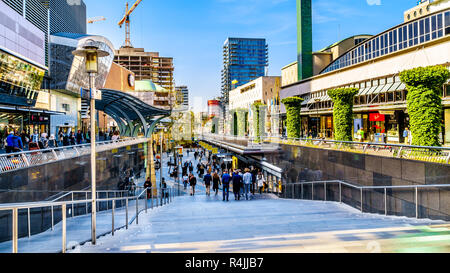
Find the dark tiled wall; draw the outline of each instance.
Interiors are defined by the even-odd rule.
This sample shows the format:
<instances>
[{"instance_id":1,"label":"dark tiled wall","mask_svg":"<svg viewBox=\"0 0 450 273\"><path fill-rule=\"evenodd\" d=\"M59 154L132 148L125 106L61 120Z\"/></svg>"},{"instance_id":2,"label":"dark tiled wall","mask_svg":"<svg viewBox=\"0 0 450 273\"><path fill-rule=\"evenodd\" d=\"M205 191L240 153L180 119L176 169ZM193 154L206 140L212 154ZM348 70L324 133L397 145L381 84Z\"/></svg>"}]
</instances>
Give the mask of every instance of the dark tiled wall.
<instances>
[{"instance_id":1,"label":"dark tiled wall","mask_svg":"<svg viewBox=\"0 0 450 273\"><path fill-rule=\"evenodd\" d=\"M288 183L306 181L340 180L356 184L368 186L386 186L440 184L450 184L450 165L439 164L353 153L287 145L281 145L282 151L279 155L266 155L268 161L284 169L285 181ZM442 189L419 190L419 214L421 218L427 217L450 220L450 191ZM398 215L415 216L415 197L414 190L388 190L388 210L390 214ZM384 213L384 192L371 191L363 193L364 209L373 212ZM344 189L344 198L360 203L360 194ZM330 196L335 195L336 189L329 188ZM323 196L323 190L318 189L317 194Z\"/></svg>"}]
</instances>

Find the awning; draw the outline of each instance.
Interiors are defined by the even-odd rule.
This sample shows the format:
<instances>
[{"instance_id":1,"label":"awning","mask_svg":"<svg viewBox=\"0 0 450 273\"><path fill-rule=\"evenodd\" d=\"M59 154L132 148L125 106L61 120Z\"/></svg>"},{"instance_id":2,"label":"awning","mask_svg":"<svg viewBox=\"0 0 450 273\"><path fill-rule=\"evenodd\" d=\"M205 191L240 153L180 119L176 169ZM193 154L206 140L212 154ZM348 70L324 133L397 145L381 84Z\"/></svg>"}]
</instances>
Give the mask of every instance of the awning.
<instances>
[{"instance_id":1,"label":"awning","mask_svg":"<svg viewBox=\"0 0 450 273\"><path fill-rule=\"evenodd\" d=\"M380 86L372 86L366 93L365 95L370 95L374 93L374 91Z\"/></svg>"},{"instance_id":2,"label":"awning","mask_svg":"<svg viewBox=\"0 0 450 273\"><path fill-rule=\"evenodd\" d=\"M379 87L375 89L372 93L373 94L377 94L381 93L381 90L385 88L385 85L379 85L381 86L377 86Z\"/></svg>"},{"instance_id":3,"label":"awning","mask_svg":"<svg viewBox=\"0 0 450 273\"><path fill-rule=\"evenodd\" d=\"M388 91L394 84L395 83L389 83L385 85L382 90L379 91L379 93L384 93Z\"/></svg>"},{"instance_id":4,"label":"awning","mask_svg":"<svg viewBox=\"0 0 450 273\"><path fill-rule=\"evenodd\" d=\"M39 113L51 115L65 115L67 114L63 112L53 111L43 109L29 108L25 108L17 106L12 106L0 105L0 110L14 111L18 112L22 112L29 113L29 112L34 113Z\"/></svg>"},{"instance_id":5,"label":"awning","mask_svg":"<svg viewBox=\"0 0 450 273\"><path fill-rule=\"evenodd\" d=\"M147 104L139 99L127 93L119 91L107 89L102 89L102 96L101 100L96 100L96 109L104 112L109 115L120 124L123 125L123 130L122 134L133 136L135 136L140 127L146 136L151 134L149 125L154 122L153 118L157 116L169 116L172 112L169 110L161 109ZM138 126L140 123L141 127Z\"/></svg>"},{"instance_id":6,"label":"awning","mask_svg":"<svg viewBox=\"0 0 450 273\"><path fill-rule=\"evenodd\" d=\"M398 88L404 83L400 82L396 82L396 84L395 82L387 92L393 92L397 90L398 90Z\"/></svg>"},{"instance_id":7,"label":"awning","mask_svg":"<svg viewBox=\"0 0 450 273\"><path fill-rule=\"evenodd\" d=\"M369 88L361 88L358 93L357 95L360 96L364 95L364 93L368 91Z\"/></svg>"}]
</instances>

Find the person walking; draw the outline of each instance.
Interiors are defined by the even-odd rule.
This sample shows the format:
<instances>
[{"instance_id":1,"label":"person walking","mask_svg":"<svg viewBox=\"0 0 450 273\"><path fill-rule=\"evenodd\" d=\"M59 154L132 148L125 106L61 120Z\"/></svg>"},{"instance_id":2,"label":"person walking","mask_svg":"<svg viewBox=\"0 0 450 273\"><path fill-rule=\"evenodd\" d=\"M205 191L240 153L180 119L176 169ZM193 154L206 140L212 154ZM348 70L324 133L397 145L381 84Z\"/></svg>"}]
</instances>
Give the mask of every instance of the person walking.
<instances>
[{"instance_id":1,"label":"person walking","mask_svg":"<svg viewBox=\"0 0 450 273\"><path fill-rule=\"evenodd\" d=\"M240 199L240 192L242 180L241 174L240 176L238 170L235 170L234 174L233 172L232 180L233 188L233 192L235 196L235 200L239 201Z\"/></svg>"},{"instance_id":2,"label":"person walking","mask_svg":"<svg viewBox=\"0 0 450 273\"><path fill-rule=\"evenodd\" d=\"M23 146L22 140L18 133L16 133L13 137L12 142L13 140L13 152L16 153L20 152L22 151L24 147Z\"/></svg>"},{"instance_id":3,"label":"person walking","mask_svg":"<svg viewBox=\"0 0 450 273\"><path fill-rule=\"evenodd\" d=\"M83 143L83 133L82 135L81 130L78 130L77 134L76 135L76 143L79 145Z\"/></svg>"},{"instance_id":4,"label":"person walking","mask_svg":"<svg viewBox=\"0 0 450 273\"><path fill-rule=\"evenodd\" d=\"M257 178L257 182L259 190L260 195L262 194L264 187L265 181L264 177L261 172L259 172Z\"/></svg>"},{"instance_id":5,"label":"person walking","mask_svg":"<svg viewBox=\"0 0 450 273\"><path fill-rule=\"evenodd\" d=\"M54 135L52 134L49 139L48 144L48 145L50 148L54 148L58 147L58 144Z\"/></svg>"},{"instance_id":6,"label":"person walking","mask_svg":"<svg viewBox=\"0 0 450 273\"><path fill-rule=\"evenodd\" d=\"M76 144L76 140L75 133L73 132L71 132L69 138L70 144L71 146L75 146Z\"/></svg>"},{"instance_id":7,"label":"person walking","mask_svg":"<svg viewBox=\"0 0 450 273\"><path fill-rule=\"evenodd\" d=\"M208 171L206 175L203 178L204 184L205 182L206 191L206 195L209 196L210 196L210 190L212 179L212 177L210 173L212 172Z\"/></svg>"},{"instance_id":8,"label":"person walking","mask_svg":"<svg viewBox=\"0 0 450 273\"><path fill-rule=\"evenodd\" d=\"M183 180L184 190L188 189L187 188L187 185L189 181L189 177L186 172L185 176L184 174L182 178Z\"/></svg>"},{"instance_id":9,"label":"person walking","mask_svg":"<svg viewBox=\"0 0 450 273\"><path fill-rule=\"evenodd\" d=\"M14 150L14 140L13 142L14 137L14 133L12 130L8 136L7 135L6 142L6 153L12 153Z\"/></svg>"},{"instance_id":10,"label":"person walking","mask_svg":"<svg viewBox=\"0 0 450 273\"><path fill-rule=\"evenodd\" d=\"M222 177L223 193L223 200L224 202L226 198L227 203L229 200L229 189L231 178L231 177L226 169Z\"/></svg>"},{"instance_id":11,"label":"person walking","mask_svg":"<svg viewBox=\"0 0 450 273\"><path fill-rule=\"evenodd\" d=\"M215 192L215 196L219 195L218 194L219 187L220 183L220 176L219 176L217 171L215 171L212 177L213 177L213 191Z\"/></svg>"},{"instance_id":12,"label":"person walking","mask_svg":"<svg viewBox=\"0 0 450 273\"><path fill-rule=\"evenodd\" d=\"M195 188L197 181L196 177L191 173L190 176L189 181L191 189L191 194L189 195L194 196L195 196Z\"/></svg>"},{"instance_id":13,"label":"person walking","mask_svg":"<svg viewBox=\"0 0 450 273\"><path fill-rule=\"evenodd\" d=\"M245 170L245 174L243 175L244 191L246 199L247 200L249 200L249 196L250 188L252 184L252 174L251 174L249 169L247 167Z\"/></svg>"},{"instance_id":14,"label":"person walking","mask_svg":"<svg viewBox=\"0 0 450 273\"><path fill-rule=\"evenodd\" d=\"M152 194L151 190L152 186L151 178L149 177L148 177L145 182L144 184L144 188L147 189L147 199L151 199L152 198Z\"/></svg>"}]
</instances>

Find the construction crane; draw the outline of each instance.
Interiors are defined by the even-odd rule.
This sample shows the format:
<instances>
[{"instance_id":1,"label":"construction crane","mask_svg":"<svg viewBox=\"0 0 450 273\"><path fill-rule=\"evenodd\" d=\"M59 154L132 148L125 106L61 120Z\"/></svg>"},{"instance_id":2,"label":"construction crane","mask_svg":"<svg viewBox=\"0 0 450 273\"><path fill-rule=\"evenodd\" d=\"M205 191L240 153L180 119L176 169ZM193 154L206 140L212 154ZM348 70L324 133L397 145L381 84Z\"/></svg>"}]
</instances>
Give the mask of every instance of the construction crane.
<instances>
[{"instance_id":1,"label":"construction crane","mask_svg":"<svg viewBox=\"0 0 450 273\"><path fill-rule=\"evenodd\" d=\"M88 24L93 24L94 22L105 21L106 19L106 18L102 16L98 16L98 17L89 18L87 21Z\"/></svg>"},{"instance_id":2,"label":"construction crane","mask_svg":"<svg viewBox=\"0 0 450 273\"><path fill-rule=\"evenodd\" d=\"M124 17L119 21L118 25L121 27L125 22L125 43L123 47L128 48L133 47L131 43L130 32L130 16L131 14L142 1L143 0L137 0L131 8L129 10L128 1L126 4L126 9Z\"/></svg>"}]
</instances>

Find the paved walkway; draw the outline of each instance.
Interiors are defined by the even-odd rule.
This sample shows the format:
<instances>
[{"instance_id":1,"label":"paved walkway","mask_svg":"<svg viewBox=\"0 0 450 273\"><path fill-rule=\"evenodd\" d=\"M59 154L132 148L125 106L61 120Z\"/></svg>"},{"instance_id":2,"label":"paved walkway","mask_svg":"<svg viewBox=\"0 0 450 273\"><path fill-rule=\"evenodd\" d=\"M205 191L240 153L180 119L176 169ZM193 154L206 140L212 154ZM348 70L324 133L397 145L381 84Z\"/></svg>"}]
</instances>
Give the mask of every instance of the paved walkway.
<instances>
[{"instance_id":1,"label":"paved walkway","mask_svg":"<svg viewBox=\"0 0 450 273\"><path fill-rule=\"evenodd\" d=\"M438 229L432 229L426 226L432 224L443 224L439 222L364 214L350 207L336 203L317 201L283 200L271 195L263 197L258 196L250 201L237 201L223 202L221 197L200 195L195 197L187 196L176 198L174 203L143 215L138 226L132 226L128 231L122 230L117 232L115 237L109 236L99 239L96 246L88 244L76 248L71 252L94 253L152 253L199 252L203 253L232 252L342 252L413 252L417 251L450 252L450 226L443 226Z\"/></svg>"}]
</instances>

